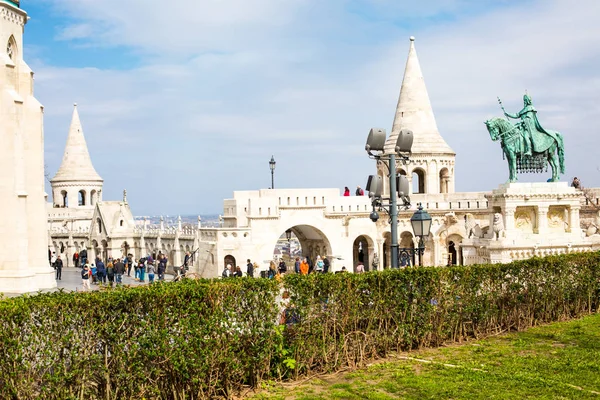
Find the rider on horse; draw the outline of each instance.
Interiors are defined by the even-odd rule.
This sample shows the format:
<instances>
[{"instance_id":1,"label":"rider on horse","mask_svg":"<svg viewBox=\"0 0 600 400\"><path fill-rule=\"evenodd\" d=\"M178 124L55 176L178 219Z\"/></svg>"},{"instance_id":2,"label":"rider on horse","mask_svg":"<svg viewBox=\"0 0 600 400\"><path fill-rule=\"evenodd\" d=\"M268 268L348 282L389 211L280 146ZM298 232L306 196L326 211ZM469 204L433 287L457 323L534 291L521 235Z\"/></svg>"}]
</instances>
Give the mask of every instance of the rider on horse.
<instances>
[{"instance_id":1,"label":"rider on horse","mask_svg":"<svg viewBox=\"0 0 600 400\"><path fill-rule=\"evenodd\" d=\"M548 135L556 139L555 135L545 130L541 125L537 117L537 110L533 107L531 98L527 93L523 96L524 108L516 114L511 114L506 112L502 106L502 108L506 117L517 119L521 119L521 124L524 141L524 155L531 156L535 150L534 145L535 141L532 136L535 131Z\"/></svg>"}]
</instances>

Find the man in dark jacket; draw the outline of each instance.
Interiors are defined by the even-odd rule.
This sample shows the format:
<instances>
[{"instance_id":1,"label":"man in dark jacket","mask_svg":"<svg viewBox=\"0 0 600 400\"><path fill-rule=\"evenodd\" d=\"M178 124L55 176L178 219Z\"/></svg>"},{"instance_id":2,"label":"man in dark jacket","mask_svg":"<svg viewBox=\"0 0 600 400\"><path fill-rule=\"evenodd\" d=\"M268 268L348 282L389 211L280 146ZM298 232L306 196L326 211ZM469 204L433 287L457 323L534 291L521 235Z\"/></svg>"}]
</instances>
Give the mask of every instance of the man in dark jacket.
<instances>
[{"instance_id":1,"label":"man in dark jacket","mask_svg":"<svg viewBox=\"0 0 600 400\"><path fill-rule=\"evenodd\" d=\"M96 258L96 270L97 276L99 283L106 283L106 268L104 263L98 258Z\"/></svg>"},{"instance_id":2,"label":"man in dark jacket","mask_svg":"<svg viewBox=\"0 0 600 400\"><path fill-rule=\"evenodd\" d=\"M54 264L54 268L56 272L56 278L57 280L61 280L62 271L63 265L63 263L59 255L56 260Z\"/></svg>"},{"instance_id":3,"label":"man in dark jacket","mask_svg":"<svg viewBox=\"0 0 600 400\"><path fill-rule=\"evenodd\" d=\"M330 268L330 263L327 257L326 256L323 260L323 273L328 273Z\"/></svg>"},{"instance_id":4,"label":"man in dark jacket","mask_svg":"<svg viewBox=\"0 0 600 400\"><path fill-rule=\"evenodd\" d=\"M122 259L117 259L116 264L115 262L114 267L116 277L116 281L117 285L122 283L122 277L125 272L125 264L120 260Z\"/></svg>"},{"instance_id":5,"label":"man in dark jacket","mask_svg":"<svg viewBox=\"0 0 600 400\"><path fill-rule=\"evenodd\" d=\"M247 276L249 277L253 277L254 271L254 269L253 264L252 264L250 259L247 259Z\"/></svg>"},{"instance_id":6,"label":"man in dark jacket","mask_svg":"<svg viewBox=\"0 0 600 400\"><path fill-rule=\"evenodd\" d=\"M287 272L287 268L286 264L283 259L281 259L278 266L278 270L281 275L285 274Z\"/></svg>"},{"instance_id":7,"label":"man in dark jacket","mask_svg":"<svg viewBox=\"0 0 600 400\"><path fill-rule=\"evenodd\" d=\"M167 267L167 261L168 261L167 257L163 255L158 264L157 272L158 274L158 280L160 281L164 281L164 278ZM185 275L185 268L183 268L181 272Z\"/></svg>"}]
</instances>

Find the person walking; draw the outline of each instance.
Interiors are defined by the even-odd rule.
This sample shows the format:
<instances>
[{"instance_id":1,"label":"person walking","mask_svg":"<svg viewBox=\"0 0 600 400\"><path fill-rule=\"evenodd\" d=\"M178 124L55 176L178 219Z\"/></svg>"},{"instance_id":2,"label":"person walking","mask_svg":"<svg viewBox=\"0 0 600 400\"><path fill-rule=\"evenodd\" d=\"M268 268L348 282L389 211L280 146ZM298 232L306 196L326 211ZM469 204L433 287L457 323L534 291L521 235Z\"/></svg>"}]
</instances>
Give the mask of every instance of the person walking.
<instances>
[{"instance_id":1,"label":"person walking","mask_svg":"<svg viewBox=\"0 0 600 400\"><path fill-rule=\"evenodd\" d=\"M278 271L280 275L285 275L283 274L287 273L287 266L283 259L284 258L281 258L278 267Z\"/></svg>"},{"instance_id":2,"label":"person walking","mask_svg":"<svg viewBox=\"0 0 600 400\"><path fill-rule=\"evenodd\" d=\"M158 280L163 281L164 281L164 276L166 272L167 268L167 261L168 261L167 257L163 255L158 264L157 272L158 274ZM186 269L185 268L185 264L181 271L181 275L185 276Z\"/></svg>"},{"instance_id":3,"label":"person walking","mask_svg":"<svg viewBox=\"0 0 600 400\"><path fill-rule=\"evenodd\" d=\"M100 284L105 284L106 282L106 267L105 265L100 258L96 258L96 273L99 285Z\"/></svg>"},{"instance_id":4,"label":"person walking","mask_svg":"<svg viewBox=\"0 0 600 400\"><path fill-rule=\"evenodd\" d=\"M109 259L108 263L106 266L106 276L110 287L113 287L115 278L115 273L113 260Z\"/></svg>"},{"instance_id":5,"label":"person walking","mask_svg":"<svg viewBox=\"0 0 600 400\"><path fill-rule=\"evenodd\" d=\"M309 271L309 265L307 261L307 258L303 258L302 262L300 264L300 273L303 275L308 275Z\"/></svg>"},{"instance_id":6,"label":"person walking","mask_svg":"<svg viewBox=\"0 0 600 400\"><path fill-rule=\"evenodd\" d=\"M355 193L356 196L363 196L364 194L364 193L363 189L359 186L358 185Z\"/></svg>"},{"instance_id":7,"label":"person walking","mask_svg":"<svg viewBox=\"0 0 600 400\"><path fill-rule=\"evenodd\" d=\"M252 264L250 259L247 259L247 275L250 277L254 277L254 268L253 264Z\"/></svg>"},{"instance_id":8,"label":"person walking","mask_svg":"<svg viewBox=\"0 0 600 400\"><path fill-rule=\"evenodd\" d=\"M316 267L315 269L317 273L322 273L324 268L324 263L320 256L321 255L317 255L316 263Z\"/></svg>"},{"instance_id":9,"label":"person walking","mask_svg":"<svg viewBox=\"0 0 600 400\"><path fill-rule=\"evenodd\" d=\"M79 254L76 250L73 255L73 259L74 267L77 268L79 267Z\"/></svg>"},{"instance_id":10,"label":"person walking","mask_svg":"<svg viewBox=\"0 0 600 400\"><path fill-rule=\"evenodd\" d=\"M300 264L301 266L300 258L298 257L296 257L295 261L294 270L296 274L299 274L300 272Z\"/></svg>"},{"instance_id":11,"label":"person walking","mask_svg":"<svg viewBox=\"0 0 600 400\"><path fill-rule=\"evenodd\" d=\"M323 260L323 273L328 273L330 268L330 264L329 260L326 255Z\"/></svg>"},{"instance_id":12,"label":"person walking","mask_svg":"<svg viewBox=\"0 0 600 400\"><path fill-rule=\"evenodd\" d=\"M153 263L148 263L147 267L147 271L148 275L149 283L152 284L154 283L155 273L155 267ZM160 263L159 264L160 266Z\"/></svg>"},{"instance_id":13,"label":"person walking","mask_svg":"<svg viewBox=\"0 0 600 400\"><path fill-rule=\"evenodd\" d=\"M89 291L91 290L90 281L90 277L91 273L90 266L89 264L85 264L83 268L81 273L83 289L85 291Z\"/></svg>"},{"instance_id":14,"label":"person walking","mask_svg":"<svg viewBox=\"0 0 600 400\"><path fill-rule=\"evenodd\" d=\"M59 255L54 263L54 267L56 275L56 279L59 280L61 280L62 273L63 263L61 259L60 255Z\"/></svg>"},{"instance_id":15,"label":"person walking","mask_svg":"<svg viewBox=\"0 0 600 400\"><path fill-rule=\"evenodd\" d=\"M124 275L125 271L125 264L119 259L118 258L114 266L116 281L116 285L122 284L122 276Z\"/></svg>"},{"instance_id":16,"label":"person walking","mask_svg":"<svg viewBox=\"0 0 600 400\"><path fill-rule=\"evenodd\" d=\"M154 263L153 258L149 257L148 256L145 262L141 262L138 266L139 270L139 281L141 282L145 282L145 277L146 267L151 264L153 265Z\"/></svg>"},{"instance_id":17,"label":"person walking","mask_svg":"<svg viewBox=\"0 0 600 400\"><path fill-rule=\"evenodd\" d=\"M347 187L345 187L343 196L350 196L350 189Z\"/></svg>"}]
</instances>

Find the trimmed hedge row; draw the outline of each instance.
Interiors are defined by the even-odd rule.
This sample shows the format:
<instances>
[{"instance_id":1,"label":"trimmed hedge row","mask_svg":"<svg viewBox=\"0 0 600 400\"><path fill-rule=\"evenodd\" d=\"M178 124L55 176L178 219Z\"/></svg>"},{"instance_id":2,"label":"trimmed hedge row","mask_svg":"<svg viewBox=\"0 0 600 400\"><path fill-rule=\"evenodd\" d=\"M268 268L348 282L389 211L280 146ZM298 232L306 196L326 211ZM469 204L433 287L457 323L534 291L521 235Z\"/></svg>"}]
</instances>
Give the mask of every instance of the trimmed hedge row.
<instances>
[{"instance_id":1,"label":"trimmed hedge row","mask_svg":"<svg viewBox=\"0 0 600 400\"><path fill-rule=\"evenodd\" d=\"M228 397L245 385L255 386L261 379L285 379L312 372L332 371L347 366L355 366L393 351L429 346L576 317L595 311L600 300L600 253L581 253L505 264L441 268L411 268L361 274L288 275L282 285L291 295L286 306L281 305L281 290L276 281L250 278L190 281L89 293L53 293L0 300L0 398L99 399L165 398L186 399ZM279 325L282 306L287 308L287 325Z\"/></svg>"}]
</instances>

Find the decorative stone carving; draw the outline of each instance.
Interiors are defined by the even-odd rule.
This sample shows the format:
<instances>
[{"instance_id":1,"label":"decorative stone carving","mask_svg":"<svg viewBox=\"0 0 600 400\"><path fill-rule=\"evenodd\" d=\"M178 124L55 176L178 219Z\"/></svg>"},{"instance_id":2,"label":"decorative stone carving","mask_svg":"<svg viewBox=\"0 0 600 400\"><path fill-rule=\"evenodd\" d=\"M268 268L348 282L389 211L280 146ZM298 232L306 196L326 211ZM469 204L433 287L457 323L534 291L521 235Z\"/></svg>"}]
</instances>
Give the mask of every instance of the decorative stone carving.
<instances>
[{"instance_id":1,"label":"decorative stone carving","mask_svg":"<svg viewBox=\"0 0 600 400\"><path fill-rule=\"evenodd\" d=\"M465 228L467 236L467 238L471 238L471 236L473 236L477 238L482 238L483 236L483 232L481 228L474 218L473 214L469 213L467 213L464 218L465 220Z\"/></svg>"},{"instance_id":2,"label":"decorative stone carving","mask_svg":"<svg viewBox=\"0 0 600 400\"><path fill-rule=\"evenodd\" d=\"M548 227L552 229L564 230L566 222L565 219L565 208L551 207L548 212L547 217L548 223Z\"/></svg>"},{"instance_id":3,"label":"decorative stone carving","mask_svg":"<svg viewBox=\"0 0 600 400\"><path fill-rule=\"evenodd\" d=\"M515 227L520 230L526 232L533 232L534 224L534 216L532 216L533 209L518 207L514 215Z\"/></svg>"},{"instance_id":4,"label":"decorative stone carving","mask_svg":"<svg viewBox=\"0 0 600 400\"><path fill-rule=\"evenodd\" d=\"M496 213L494 214L493 223L493 233L496 240L499 240L500 237L504 237L505 235L503 218L501 213Z\"/></svg>"},{"instance_id":5,"label":"decorative stone carving","mask_svg":"<svg viewBox=\"0 0 600 400\"><path fill-rule=\"evenodd\" d=\"M446 213L444 217L444 221L446 226L448 226L459 223L458 222L458 219L453 211L450 213Z\"/></svg>"}]
</instances>

